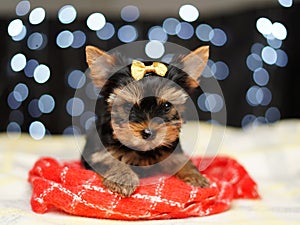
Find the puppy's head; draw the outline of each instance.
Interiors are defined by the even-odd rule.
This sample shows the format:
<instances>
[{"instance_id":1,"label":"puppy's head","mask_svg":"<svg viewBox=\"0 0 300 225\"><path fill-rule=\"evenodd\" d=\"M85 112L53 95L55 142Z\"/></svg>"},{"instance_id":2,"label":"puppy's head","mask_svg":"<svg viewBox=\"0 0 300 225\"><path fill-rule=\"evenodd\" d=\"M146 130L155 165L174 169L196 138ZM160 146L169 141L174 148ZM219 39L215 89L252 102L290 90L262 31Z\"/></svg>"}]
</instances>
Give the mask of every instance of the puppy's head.
<instances>
[{"instance_id":1,"label":"puppy's head","mask_svg":"<svg viewBox=\"0 0 300 225\"><path fill-rule=\"evenodd\" d=\"M104 98L107 104L107 108L111 115L111 124L113 131L113 137L129 148L140 151L147 151L162 147L172 147L178 139L181 125L182 125L182 114L184 110L184 106L189 96L188 93L193 89L198 87L198 79L206 65L208 58L208 47L206 46L199 48L175 62L170 64L155 62L135 62L115 71L115 68L118 68L120 60L117 56L111 55L91 46L87 46L86 51L87 62L90 69L90 75L95 85L101 88L101 94Z\"/></svg>"}]
</instances>

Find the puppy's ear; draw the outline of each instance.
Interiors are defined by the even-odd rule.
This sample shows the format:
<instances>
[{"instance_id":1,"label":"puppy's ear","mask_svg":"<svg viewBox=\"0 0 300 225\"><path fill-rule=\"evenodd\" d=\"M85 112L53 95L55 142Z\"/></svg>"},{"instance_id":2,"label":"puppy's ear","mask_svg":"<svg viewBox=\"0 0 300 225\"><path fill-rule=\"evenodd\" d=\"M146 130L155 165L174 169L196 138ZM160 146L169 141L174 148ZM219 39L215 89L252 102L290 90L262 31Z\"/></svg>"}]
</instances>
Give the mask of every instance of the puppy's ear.
<instances>
[{"instance_id":1,"label":"puppy's ear","mask_svg":"<svg viewBox=\"0 0 300 225\"><path fill-rule=\"evenodd\" d=\"M109 77L110 73L112 70L112 68L115 64L115 58L107 53L93 46L86 46L86 61L90 69L90 76L93 81L94 85L101 88Z\"/></svg>"},{"instance_id":2,"label":"puppy's ear","mask_svg":"<svg viewBox=\"0 0 300 225\"><path fill-rule=\"evenodd\" d=\"M207 63L209 56L209 46L202 46L193 51L187 55L182 59L183 67L183 71L187 73L191 78L188 83L190 87L194 88L200 85L197 82Z\"/></svg>"}]
</instances>

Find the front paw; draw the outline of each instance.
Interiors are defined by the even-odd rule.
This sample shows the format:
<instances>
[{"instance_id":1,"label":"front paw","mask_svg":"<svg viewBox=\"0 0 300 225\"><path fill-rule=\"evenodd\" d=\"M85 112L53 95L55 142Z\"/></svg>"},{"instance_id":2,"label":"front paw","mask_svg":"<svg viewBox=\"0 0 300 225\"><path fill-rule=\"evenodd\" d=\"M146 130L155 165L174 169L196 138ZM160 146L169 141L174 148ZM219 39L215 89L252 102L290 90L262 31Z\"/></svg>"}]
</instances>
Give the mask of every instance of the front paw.
<instances>
[{"instance_id":1,"label":"front paw","mask_svg":"<svg viewBox=\"0 0 300 225\"><path fill-rule=\"evenodd\" d=\"M202 187L200 188L205 188L210 186L210 184L207 178L202 175L203 174L197 173L192 173L194 174L189 174L184 177L182 177L182 180L187 183L193 186Z\"/></svg>"},{"instance_id":2,"label":"front paw","mask_svg":"<svg viewBox=\"0 0 300 225\"><path fill-rule=\"evenodd\" d=\"M117 174L109 175L105 176L105 177L102 182L104 186L105 186L110 190L117 193L121 194L122 196L127 197L131 196L136 189L139 184L139 179L138 177L134 172L127 174L120 173L122 174Z\"/></svg>"}]
</instances>

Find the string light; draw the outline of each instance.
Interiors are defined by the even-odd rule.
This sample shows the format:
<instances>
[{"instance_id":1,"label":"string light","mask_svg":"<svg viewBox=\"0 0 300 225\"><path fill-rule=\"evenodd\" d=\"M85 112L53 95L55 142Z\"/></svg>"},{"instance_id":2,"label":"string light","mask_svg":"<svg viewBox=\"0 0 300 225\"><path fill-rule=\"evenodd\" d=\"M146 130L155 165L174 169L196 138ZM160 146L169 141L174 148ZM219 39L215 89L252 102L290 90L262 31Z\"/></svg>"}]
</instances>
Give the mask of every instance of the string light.
<instances>
[{"instance_id":1,"label":"string light","mask_svg":"<svg viewBox=\"0 0 300 225\"><path fill-rule=\"evenodd\" d=\"M83 101L82 100L82 99L75 97L70 99L67 102L66 106L66 110L70 116L79 116L83 113L84 109L84 105L85 105Z\"/></svg>"},{"instance_id":2,"label":"string light","mask_svg":"<svg viewBox=\"0 0 300 225\"><path fill-rule=\"evenodd\" d=\"M42 122L37 121L35 121L31 123L29 127L29 133L32 138L36 140L40 140L43 139L46 133L46 131L45 127Z\"/></svg>"},{"instance_id":3,"label":"string light","mask_svg":"<svg viewBox=\"0 0 300 225\"><path fill-rule=\"evenodd\" d=\"M43 113L51 113L54 109L55 105L55 101L53 97L51 95L45 94L43 95L39 98L38 103L39 110Z\"/></svg>"},{"instance_id":4,"label":"string light","mask_svg":"<svg viewBox=\"0 0 300 225\"><path fill-rule=\"evenodd\" d=\"M74 6L70 5L66 5L64 6L60 9L58 13L58 17L59 21L63 24L68 24L72 23L76 18L77 14L76 8L75 10Z\"/></svg>"},{"instance_id":5,"label":"string light","mask_svg":"<svg viewBox=\"0 0 300 225\"><path fill-rule=\"evenodd\" d=\"M41 64L37 66L34 70L33 76L35 81L40 84L47 82L50 77L50 71L49 67L43 64Z\"/></svg>"},{"instance_id":6,"label":"string light","mask_svg":"<svg viewBox=\"0 0 300 225\"><path fill-rule=\"evenodd\" d=\"M184 21L189 22L193 22L197 20L199 16L199 12L197 8L195 6L187 4L188 5L184 5L180 7L179 11L179 15Z\"/></svg>"},{"instance_id":7,"label":"string light","mask_svg":"<svg viewBox=\"0 0 300 225\"><path fill-rule=\"evenodd\" d=\"M272 101L272 93L267 86L272 78L267 69L271 66L285 67L288 63L288 55L282 48L283 42L289 36L286 26L278 21L273 21L265 17L261 17L256 20L256 29L265 39L265 43L254 43L251 47L251 52L246 59L246 65L252 73L253 84L248 88L245 100L253 107L262 106L266 108L265 115L246 114L240 123L243 127L250 124L269 123L277 121L281 117L279 109L269 105ZM201 23L199 10L195 6L188 4L184 4L178 8L178 18L169 17L164 19L161 24L155 24L148 28L148 37L149 41L144 50L146 55L150 58L155 59L161 58L162 62L170 63L174 56L173 54L166 54L165 43L168 39L180 39L188 41L195 37L202 42L210 42L213 46L222 47L228 42L227 33L221 28L216 28L207 24ZM55 100L55 95L48 93L37 96L29 89L30 85L18 81L7 96L7 104L11 111L9 118L10 122L7 126L7 132L13 132L20 133L24 118L23 107L27 107L29 115L34 118L38 118L45 114L53 113L57 104ZM18 18L14 19L8 23L7 32L14 42L27 42L27 48L32 51L41 51L46 47L51 37L37 29L31 29L39 26L46 18L46 10L41 7L31 9L30 1L22 0L16 6L15 11ZM144 34L140 34L141 30L133 22L137 21L141 15L138 7L131 5L126 5L120 12L121 19L126 23L120 25L107 22L105 16L99 12L93 13L86 17L86 25L101 41L118 41L128 43L135 41ZM57 11L57 19L61 25L62 29L56 36L55 41L61 52L68 48L81 48L89 41L84 28L72 29L75 24L71 25L77 18L77 9L71 5L64 5ZM28 60L24 53L16 52L11 58L9 65L11 70L25 75L27 80L34 79L36 85L45 84L51 77L50 66L38 62L37 58ZM68 115L80 118L80 127L69 126L64 130L63 134L80 134L90 126L95 121L95 116L91 111L84 112L86 106L83 99L73 97L67 101L65 108ZM79 70L73 69L66 75L66 85L73 90L82 89L87 98L94 100L99 97L99 91L92 83L87 81L85 74ZM197 97L197 104L200 110L213 113L219 112L224 108L225 102L220 95L213 93L205 93ZM225 62L209 60L202 74L203 78L214 78L220 81L227 79L230 74L229 66ZM31 123L29 133L34 139L41 140L48 131L42 122L36 121ZM277 0L282 7L292 7L293 0Z\"/></svg>"},{"instance_id":8,"label":"string light","mask_svg":"<svg viewBox=\"0 0 300 225\"><path fill-rule=\"evenodd\" d=\"M27 45L29 49L34 50L42 50L45 46L46 48L47 42L47 36L45 34L37 32L33 32L28 38L27 41Z\"/></svg>"},{"instance_id":9,"label":"string light","mask_svg":"<svg viewBox=\"0 0 300 225\"><path fill-rule=\"evenodd\" d=\"M65 31L61 31L57 36L56 40L56 44L61 48L67 48L71 46L74 40L74 36L72 32L68 30L63 30Z\"/></svg>"},{"instance_id":10,"label":"string light","mask_svg":"<svg viewBox=\"0 0 300 225\"><path fill-rule=\"evenodd\" d=\"M140 14L139 10L136 6L130 5L129 5L122 8L121 13L121 17L124 21L129 22L133 22L135 21L139 18Z\"/></svg>"},{"instance_id":11,"label":"string light","mask_svg":"<svg viewBox=\"0 0 300 225\"><path fill-rule=\"evenodd\" d=\"M43 8L39 7L34 9L33 9L30 14L29 17L29 22L33 25L37 25L43 22L45 18L46 14L45 10Z\"/></svg>"},{"instance_id":12,"label":"string light","mask_svg":"<svg viewBox=\"0 0 300 225\"><path fill-rule=\"evenodd\" d=\"M157 59L163 56L163 55L165 51L164 45L159 41L155 40L153 40L146 44L145 51L145 52L150 58Z\"/></svg>"},{"instance_id":13,"label":"string light","mask_svg":"<svg viewBox=\"0 0 300 225\"><path fill-rule=\"evenodd\" d=\"M92 14L88 17L86 22L88 27L92 30L95 31L99 30L103 28L106 22L106 20L105 16L101 13L94 13Z\"/></svg>"},{"instance_id":14,"label":"string light","mask_svg":"<svg viewBox=\"0 0 300 225\"><path fill-rule=\"evenodd\" d=\"M20 16L24 16L29 12L30 8L30 2L26 0L22 1L21 1L17 4L16 8L15 12L16 10L16 15Z\"/></svg>"},{"instance_id":15,"label":"string light","mask_svg":"<svg viewBox=\"0 0 300 225\"><path fill-rule=\"evenodd\" d=\"M149 29L148 36L149 40L156 40L164 43L165 42L166 42L168 38L167 34L163 28L159 26L154 26Z\"/></svg>"},{"instance_id":16,"label":"string light","mask_svg":"<svg viewBox=\"0 0 300 225\"><path fill-rule=\"evenodd\" d=\"M23 23L21 19L16 19L12 21L11 21L8 26L8 30L7 28L8 34L12 37L17 36L22 32L23 28Z\"/></svg>"},{"instance_id":17,"label":"string light","mask_svg":"<svg viewBox=\"0 0 300 225\"><path fill-rule=\"evenodd\" d=\"M26 65L26 59L25 55L21 53L18 53L12 57L10 64L12 70L16 72L18 72L24 69Z\"/></svg>"},{"instance_id":18,"label":"string light","mask_svg":"<svg viewBox=\"0 0 300 225\"><path fill-rule=\"evenodd\" d=\"M168 18L163 21L163 28L165 32L169 35L174 35L178 34L178 33L180 29L180 22L175 18Z\"/></svg>"},{"instance_id":19,"label":"string light","mask_svg":"<svg viewBox=\"0 0 300 225\"><path fill-rule=\"evenodd\" d=\"M136 28L134 26L130 25L125 25L121 27L118 31L118 36L119 40L125 43L129 43L134 41L138 38L138 34Z\"/></svg>"},{"instance_id":20,"label":"string light","mask_svg":"<svg viewBox=\"0 0 300 225\"><path fill-rule=\"evenodd\" d=\"M113 36L115 33L115 28L113 24L111 23L106 23L103 28L102 28L96 32L97 35L99 39L104 40L108 40L113 37Z\"/></svg>"}]
</instances>

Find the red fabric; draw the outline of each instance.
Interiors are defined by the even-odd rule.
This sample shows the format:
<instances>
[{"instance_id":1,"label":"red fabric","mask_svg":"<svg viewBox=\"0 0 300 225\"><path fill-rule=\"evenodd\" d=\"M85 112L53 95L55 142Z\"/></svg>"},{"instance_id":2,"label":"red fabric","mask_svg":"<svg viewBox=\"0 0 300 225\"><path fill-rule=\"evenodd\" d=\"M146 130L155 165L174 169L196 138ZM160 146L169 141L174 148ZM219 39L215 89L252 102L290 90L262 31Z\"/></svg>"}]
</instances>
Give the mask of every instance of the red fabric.
<instances>
[{"instance_id":1,"label":"red fabric","mask_svg":"<svg viewBox=\"0 0 300 225\"><path fill-rule=\"evenodd\" d=\"M101 180L95 172L83 169L79 162L59 162L52 158L42 158L36 162L29 174L29 181L33 187L33 192L31 200L32 210L37 213L44 213L52 209L59 209L71 214L82 216L100 218L129 220L183 218L193 216L204 216L219 213L229 209L232 200L238 198L259 199L256 183L250 177L244 168L235 160L228 157L204 158L198 157L191 159L198 168L207 162L211 164L202 173L210 180L211 184L209 188L199 188L188 185L175 177L160 176L141 179L141 184L131 197L124 198L117 194L111 192L102 185Z\"/></svg>"}]
</instances>

